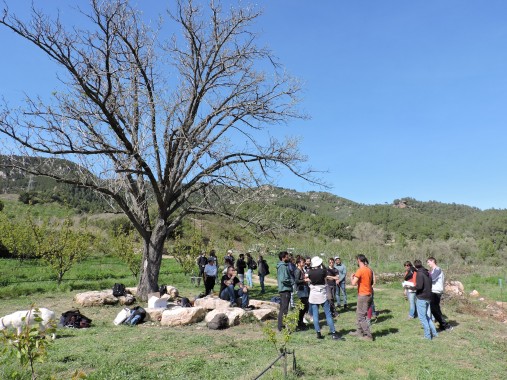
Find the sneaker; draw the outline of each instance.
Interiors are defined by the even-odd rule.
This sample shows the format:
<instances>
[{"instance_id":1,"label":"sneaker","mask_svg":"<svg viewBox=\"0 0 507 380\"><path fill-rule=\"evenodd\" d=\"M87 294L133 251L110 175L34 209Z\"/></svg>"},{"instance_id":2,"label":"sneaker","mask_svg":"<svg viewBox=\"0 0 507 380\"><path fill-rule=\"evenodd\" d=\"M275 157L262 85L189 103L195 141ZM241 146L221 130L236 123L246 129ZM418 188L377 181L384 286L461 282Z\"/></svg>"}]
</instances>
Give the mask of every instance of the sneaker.
<instances>
[{"instance_id":1,"label":"sneaker","mask_svg":"<svg viewBox=\"0 0 507 380\"><path fill-rule=\"evenodd\" d=\"M333 340L336 340L345 341L345 339L337 333L335 332L330 334Z\"/></svg>"},{"instance_id":2,"label":"sneaker","mask_svg":"<svg viewBox=\"0 0 507 380\"><path fill-rule=\"evenodd\" d=\"M322 336L321 332L317 332L317 339L323 339L326 337Z\"/></svg>"},{"instance_id":3,"label":"sneaker","mask_svg":"<svg viewBox=\"0 0 507 380\"><path fill-rule=\"evenodd\" d=\"M343 309L345 310L349 309L348 308L347 304L344 304Z\"/></svg>"},{"instance_id":4,"label":"sneaker","mask_svg":"<svg viewBox=\"0 0 507 380\"><path fill-rule=\"evenodd\" d=\"M250 311L254 309L254 307L252 306L247 306L242 308L244 309L242 310L249 311Z\"/></svg>"},{"instance_id":5,"label":"sneaker","mask_svg":"<svg viewBox=\"0 0 507 380\"><path fill-rule=\"evenodd\" d=\"M444 329L444 331L451 331L453 330L453 326L449 325L447 325Z\"/></svg>"}]
</instances>

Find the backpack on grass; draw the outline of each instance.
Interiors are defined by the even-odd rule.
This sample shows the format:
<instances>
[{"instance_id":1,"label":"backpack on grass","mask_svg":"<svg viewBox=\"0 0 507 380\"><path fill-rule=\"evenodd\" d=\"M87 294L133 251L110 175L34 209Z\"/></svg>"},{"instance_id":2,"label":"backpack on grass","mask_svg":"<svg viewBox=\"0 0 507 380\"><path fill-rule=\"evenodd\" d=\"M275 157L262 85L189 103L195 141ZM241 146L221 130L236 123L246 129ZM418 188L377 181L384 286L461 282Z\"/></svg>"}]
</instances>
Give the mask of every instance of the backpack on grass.
<instances>
[{"instance_id":1,"label":"backpack on grass","mask_svg":"<svg viewBox=\"0 0 507 380\"><path fill-rule=\"evenodd\" d=\"M70 328L90 328L92 320L86 316L82 315L78 309L70 310L62 313L60 320L60 325Z\"/></svg>"},{"instance_id":2,"label":"backpack on grass","mask_svg":"<svg viewBox=\"0 0 507 380\"><path fill-rule=\"evenodd\" d=\"M113 287L113 296L117 297L124 296L126 292L126 288L124 284L116 283L115 283Z\"/></svg>"}]
</instances>

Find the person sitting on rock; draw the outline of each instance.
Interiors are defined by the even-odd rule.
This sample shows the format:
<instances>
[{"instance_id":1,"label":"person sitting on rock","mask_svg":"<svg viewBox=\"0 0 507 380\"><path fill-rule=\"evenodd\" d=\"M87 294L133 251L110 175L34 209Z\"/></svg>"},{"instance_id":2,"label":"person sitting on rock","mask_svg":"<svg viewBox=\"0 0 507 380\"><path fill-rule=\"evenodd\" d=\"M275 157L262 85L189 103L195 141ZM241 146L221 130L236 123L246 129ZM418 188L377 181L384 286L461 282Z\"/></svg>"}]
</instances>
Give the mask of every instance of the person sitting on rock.
<instances>
[{"instance_id":1,"label":"person sitting on rock","mask_svg":"<svg viewBox=\"0 0 507 380\"><path fill-rule=\"evenodd\" d=\"M246 286L242 283L240 281L236 275L235 270L233 266L229 266L225 275L222 276L221 281L220 294L220 298L224 300L230 301L230 306L232 307L236 306L236 302L240 299L242 308L248 308L249 299L248 290ZM238 286L238 289L235 289L236 285Z\"/></svg>"}]
</instances>

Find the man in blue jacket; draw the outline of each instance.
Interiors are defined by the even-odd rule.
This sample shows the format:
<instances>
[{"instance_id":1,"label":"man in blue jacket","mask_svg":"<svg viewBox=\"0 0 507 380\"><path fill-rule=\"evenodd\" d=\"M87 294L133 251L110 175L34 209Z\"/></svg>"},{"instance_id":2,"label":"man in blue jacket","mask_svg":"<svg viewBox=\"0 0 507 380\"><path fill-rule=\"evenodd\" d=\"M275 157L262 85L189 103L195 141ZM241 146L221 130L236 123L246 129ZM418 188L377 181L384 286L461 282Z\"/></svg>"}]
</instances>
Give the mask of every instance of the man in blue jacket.
<instances>
[{"instance_id":1,"label":"man in blue jacket","mask_svg":"<svg viewBox=\"0 0 507 380\"><path fill-rule=\"evenodd\" d=\"M293 288L293 283L291 279L289 268L289 256L288 252L284 251L279 253L279 261L277 265L277 275L278 289L280 297L280 307L278 317L278 331L281 331L283 327L283 316L287 314L288 312L291 295Z\"/></svg>"}]
</instances>

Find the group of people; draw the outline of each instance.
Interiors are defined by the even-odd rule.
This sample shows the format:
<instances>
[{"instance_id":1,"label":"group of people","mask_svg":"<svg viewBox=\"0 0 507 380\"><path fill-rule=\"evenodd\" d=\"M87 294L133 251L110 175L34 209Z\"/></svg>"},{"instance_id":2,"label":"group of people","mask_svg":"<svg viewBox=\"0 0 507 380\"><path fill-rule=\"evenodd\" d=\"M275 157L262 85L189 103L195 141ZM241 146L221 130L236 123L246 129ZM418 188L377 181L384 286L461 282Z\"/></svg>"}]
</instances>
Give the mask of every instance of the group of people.
<instances>
[{"instance_id":1,"label":"group of people","mask_svg":"<svg viewBox=\"0 0 507 380\"><path fill-rule=\"evenodd\" d=\"M299 314L298 327L301 331L307 329L304 319L305 314L310 311L313 318L313 324L318 339L323 339L319 319L319 309L322 305L332 339L344 340L337 334L334 319L337 315L336 306L340 307L340 292L343 296L345 309L347 305L346 290L346 269L339 257L329 258L327 267L323 267L323 260L318 256L311 258L296 257L296 268L292 277L290 267L291 255L286 252L280 252L277 268L278 289L280 296L280 308L278 318L278 329L282 330L284 324L283 317L288 313L293 286L297 287L295 293L303 305ZM424 330L424 338L431 339L438 336L433 319L438 322L441 331L454 329L444 318L440 306L440 302L444 289L444 275L442 269L437 266L437 260L431 256L426 262L430 269L424 268L420 260L414 260L414 266L409 262L405 263L406 272L404 285L407 298L410 302L409 318L414 318L418 315ZM355 256L358 269L350 275L350 284L357 286L356 329L348 334L367 341L375 340L371 331L371 317L376 314L374 303L375 272L370 268L368 260L363 254Z\"/></svg>"},{"instance_id":2,"label":"group of people","mask_svg":"<svg viewBox=\"0 0 507 380\"><path fill-rule=\"evenodd\" d=\"M319 307L323 308L332 339L339 340L344 339L336 331L333 318L338 315L337 308L341 306L341 302L343 298L343 308L347 310L346 281L347 268L338 257L328 259L328 266L324 268L322 258L318 256L312 258L299 256L294 259L287 251L279 252L279 261L277 265L277 278L280 301L280 307L278 317L278 330L282 331L284 324L283 318L288 312L294 292L304 306L299 310L298 323L298 329L303 330L308 329L303 319L306 313L311 312L314 326L318 339L323 339L319 321ZM352 278L357 279L354 274Z\"/></svg>"},{"instance_id":3,"label":"group of people","mask_svg":"<svg viewBox=\"0 0 507 380\"><path fill-rule=\"evenodd\" d=\"M219 298L229 301L231 306L240 306L243 308L248 309L249 296L248 289L253 287L253 271L256 270L258 275L261 288L261 293L265 293L265 286L264 279L269 273L269 266L261 254L256 262L249 252L239 254L238 260L235 260L232 250L228 250L224 260L223 268L220 283ZM205 295L209 295L214 289L218 275L218 261L215 250L211 250L208 258L203 251L197 259L197 264L199 268L199 275L204 279Z\"/></svg>"},{"instance_id":4,"label":"group of people","mask_svg":"<svg viewBox=\"0 0 507 380\"><path fill-rule=\"evenodd\" d=\"M319 319L319 308L323 309L332 340L344 340L336 331L334 318L338 316L338 308L348 309L346 287L347 269L338 256L327 260L327 266L323 266L323 260L320 256L310 257L294 256L284 250L278 254L279 261L276 267L280 307L278 317L278 331L284 328L284 316L288 314L289 308L294 306L296 297L301 301L302 307L299 311L297 329L307 330L305 316L310 313L318 339L323 339ZM409 319L419 317L424 331L424 337L430 340L438 336L434 321L438 322L441 331L452 330L452 326L444 319L440 306L441 297L444 291L444 274L434 257L428 257L427 262L429 270L423 267L421 260L415 260L413 266L410 261L404 262L405 272L403 285L405 296L409 303ZM264 279L269 273L269 266L261 255L255 262L250 252L240 254L236 261L233 255L233 250L229 250L225 256L220 284L219 297L230 302L230 306L239 306L245 309L249 309L249 298L248 289L253 287L252 274L256 269L259 278L261 293L265 293ZM357 286L356 329L348 334L368 341L374 340L371 330L371 317L375 315L374 296L375 275L365 255L359 254L356 259L358 269L350 275L350 284ZM207 258L203 252L198 258L199 274L204 278L205 296L213 291L218 275L218 262L214 249Z\"/></svg>"},{"instance_id":5,"label":"group of people","mask_svg":"<svg viewBox=\"0 0 507 380\"><path fill-rule=\"evenodd\" d=\"M440 305L441 298L444 292L444 274L441 268L437 264L435 257L428 257L427 262L429 270L425 268L420 260L415 260L413 265L409 260L404 263L405 273L403 284L405 295L409 302L409 313L408 318L413 319L418 316L424 330L424 337L430 340L438 336L434 321L438 323L441 331L451 331L453 328L443 317Z\"/></svg>"}]
</instances>

